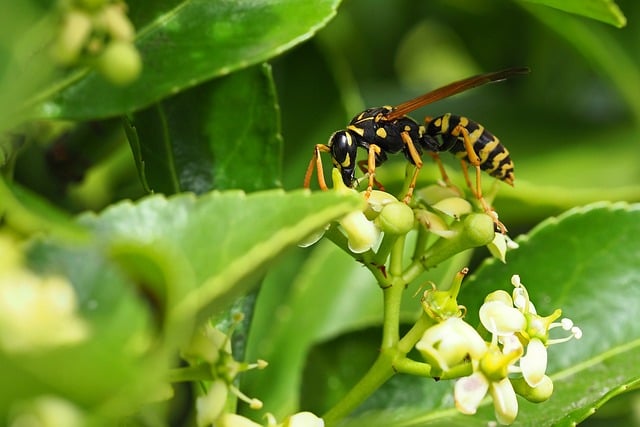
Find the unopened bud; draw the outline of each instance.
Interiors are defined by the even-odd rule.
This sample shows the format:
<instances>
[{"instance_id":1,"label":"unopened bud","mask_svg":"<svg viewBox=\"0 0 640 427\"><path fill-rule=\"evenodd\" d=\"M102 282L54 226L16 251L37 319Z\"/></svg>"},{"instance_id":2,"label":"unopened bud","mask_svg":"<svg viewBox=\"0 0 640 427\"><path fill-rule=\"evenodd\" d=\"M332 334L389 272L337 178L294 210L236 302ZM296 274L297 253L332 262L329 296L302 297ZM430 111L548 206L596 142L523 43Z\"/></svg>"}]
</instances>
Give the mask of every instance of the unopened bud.
<instances>
[{"instance_id":1,"label":"unopened bud","mask_svg":"<svg viewBox=\"0 0 640 427\"><path fill-rule=\"evenodd\" d=\"M400 202L394 202L385 205L379 215L376 219L376 223L381 230L386 233L396 235L402 235L408 233L413 228L414 222L414 214L412 209L404 203Z\"/></svg>"},{"instance_id":2,"label":"unopened bud","mask_svg":"<svg viewBox=\"0 0 640 427\"><path fill-rule=\"evenodd\" d=\"M464 215L468 214L472 212L472 205L467 201L459 197L450 197L440 201L430 206L434 209L442 213L455 219L458 219Z\"/></svg>"},{"instance_id":3,"label":"unopened bud","mask_svg":"<svg viewBox=\"0 0 640 427\"><path fill-rule=\"evenodd\" d=\"M520 395L529 401L535 403L543 402L549 399L553 392L554 387L551 379L546 374L536 387L531 387L524 378L517 378L511 379L512 384L516 393Z\"/></svg>"},{"instance_id":4,"label":"unopened bud","mask_svg":"<svg viewBox=\"0 0 640 427\"><path fill-rule=\"evenodd\" d=\"M450 229L456 233L450 238L442 238L435 242L427 251L423 257L423 265L428 268L433 267L443 261L464 250L485 245L492 241L494 234L494 225L493 220L489 215L478 213L473 213L466 216L460 221L454 223Z\"/></svg>"},{"instance_id":5,"label":"unopened bud","mask_svg":"<svg viewBox=\"0 0 640 427\"><path fill-rule=\"evenodd\" d=\"M122 86L130 83L138 77L142 68L142 63L140 55L134 45L128 42L118 41L112 41L104 50L98 59L97 63L97 67L103 76L113 84Z\"/></svg>"}]
</instances>

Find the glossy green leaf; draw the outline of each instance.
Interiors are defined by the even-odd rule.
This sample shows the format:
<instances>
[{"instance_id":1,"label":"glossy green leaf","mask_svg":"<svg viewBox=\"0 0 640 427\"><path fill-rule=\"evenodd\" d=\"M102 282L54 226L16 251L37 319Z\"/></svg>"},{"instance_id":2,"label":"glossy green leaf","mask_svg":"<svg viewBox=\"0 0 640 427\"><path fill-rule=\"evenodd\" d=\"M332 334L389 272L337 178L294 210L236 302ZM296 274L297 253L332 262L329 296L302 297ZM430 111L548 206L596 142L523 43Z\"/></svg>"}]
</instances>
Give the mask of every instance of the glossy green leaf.
<instances>
[{"instance_id":1,"label":"glossy green leaf","mask_svg":"<svg viewBox=\"0 0 640 427\"><path fill-rule=\"evenodd\" d=\"M573 210L544 222L527 236L519 239L520 248L510 253L508 263L488 262L468 280L463 288L460 302L467 306L467 319L472 325L478 322L477 312L485 295L496 289L511 290L510 275L519 274L540 314L547 315L558 307L584 331L583 339L549 347L548 373L554 381L555 391L550 400L540 404L532 404L519 398L520 411L515 425L575 425L611 398L637 385L640 380L640 368L636 362L640 340L640 325L634 318L640 307L640 269L640 247L635 239L640 231L640 205L610 204L603 203ZM474 417L460 415L452 406L452 383L436 384L426 378L418 386L412 377L397 377L394 392L383 399L372 398L367 405L368 411L352 418L343 425L358 426L376 421L392 426L486 425L494 419L492 403L488 400ZM330 377L334 374L328 371L324 377Z\"/></svg>"},{"instance_id":2,"label":"glossy green leaf","mask_svg":"<svg viewBox=\"0 0 640 427\"><path fill-rule=\"evenodd\" d=\"M249 191L277 187L280 181L281 157L281 139L279 131L279 112L269 66L265 64L246 69L201 85L164 100L145 110L134 114L129 120L129 139L136 154L136 162L141 177L152 191L170 194L182 191L204 192L213 188L222 189L240 188Z\"/></svg>"},{"instance_id":3,"label":"glossy green leaf","mask_svg":"<svg viewBox=\"0 0 640 427\"><path fill-rule=\"evenodd\" d=\"M622 12L613 0L524 0L526 1L547 6L567 12L595 19L618 27L622 27L626 25L626 19Z\"/></svg>"},{"instance_id":4,"label":"glossy green leaf","mask_svg":"<svg viewBox=\"0 0 640 427\"><path fill-rule=\"evenodd\" d=\"M131 2L131 12L138 29L136 45L143 57L143 70L138 80L126 87L114 87L95 72L78 72L39 94L34 101L41 104L39 113L42 117L83 119L112 116L139 109L161 99L211 79L274 57L310 37L334 16L339 0L231 1L218 1L199 0L168 2Z\"/></svg>"}]
</instances>

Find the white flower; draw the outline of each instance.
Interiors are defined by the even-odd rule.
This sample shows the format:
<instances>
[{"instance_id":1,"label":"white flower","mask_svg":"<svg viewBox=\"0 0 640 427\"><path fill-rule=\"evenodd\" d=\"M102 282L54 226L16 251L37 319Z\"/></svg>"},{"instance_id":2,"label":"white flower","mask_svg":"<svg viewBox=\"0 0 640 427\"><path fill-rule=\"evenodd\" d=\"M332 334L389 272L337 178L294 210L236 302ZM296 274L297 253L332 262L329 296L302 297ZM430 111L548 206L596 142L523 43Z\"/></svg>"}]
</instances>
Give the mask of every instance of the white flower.
<instances>
[{"instance_id":1,"label":"white flower","mask_svg":"<svg viewBox=\"0 0 640 427\"><path fill-rule=\"evenodd\" d=\"M347 236L349 249L355 253L361 253L371 249L378 244L381 236L381 232L374 222L369 220L362 211L356 211L348 214L339 222L342 228L345 232Z\"/></svg>"},{"instance_id":2,"label":"white flower","mask_svg":"<svg viewBox=\"0 0 640 427\"><path fill-rule=\"evenodd\" d=\"M518 411L518 404L516 395L512 385L508 378L505 378L498 382L492 382L490 386L489 391L494 403L494 410L497 421L501 424L506 425L512 424L516 419Z\"/></svg>"},{"instance_id":3,"label":"white flower","mask_svg":"<svg viewBox=\"0 0 640 427\"><path fill-rule=\"evenodd\" d=\"M545 345L539 339L535 338L528 343L526 353L520 360L519 365L525 380L531 387L537 387L542 381L544 379L547 365L547 351Z\"/></svg>"},{"instance_id":4,"label":"white flower","mask_svg":"<svg viewBox=\"0 0 640 427\"><path fill-rule=\"evenodd\" d=\"M482 324L490 333L497 335L508 335L522 330L526 325L526 320L524 316L518 309L508 305L502 301L495 300L485 302L481 307L479 311L479 316Z\"/></svg>"},{"instance_id":5,"label":"white flower","mask_svg":"<svg viewBox=\"0 0 640 427\"><path fill-rule=\"evenodd\" d=\"M489 389L489 380L480 372L474 372L472 375L461 378L455 383L454 390L454 395L456 408L462 413L470 415L475 414L480 403L487 393Z\"/></svg>"},{"instance_id":6,"label":"white flower","mask_svg":"<svg viewBox=\"0 0 640 427\"><path fill-rule=\"evenodd\" d=\"M88 325L77 313L77 305L75 293L71 284L65 278L53 276L40 277L23 268L17 268L5 272L0 277L0 346L11 352L25 352L78 343L86 338L89 333Z\"/></svg>"},{"instance_id":7,"label":"white flower","mask_svg":"<svg viewBox=\"0 0 640 427\"><path fill-rule=\"evenodd\" d=\"M284 423L282 427L324 427L324 420L321 418L310 412L299 412L287 418Z\"/></svg>"},{"instance_id":8,"label":"white flower","mask_svg":"<svg viewBox=\"0 0 640 427\"><path fill-rule=\"evenodd\" d=\"M425 360L435 368L445 371L469 358L476 360L481 359L487 350L487 344L480 336L476 330L463 320L457 317L451 317L438 324L434 325L426 331L416 345L416 349L421 353Z\"/></svg>"}]
</instances>

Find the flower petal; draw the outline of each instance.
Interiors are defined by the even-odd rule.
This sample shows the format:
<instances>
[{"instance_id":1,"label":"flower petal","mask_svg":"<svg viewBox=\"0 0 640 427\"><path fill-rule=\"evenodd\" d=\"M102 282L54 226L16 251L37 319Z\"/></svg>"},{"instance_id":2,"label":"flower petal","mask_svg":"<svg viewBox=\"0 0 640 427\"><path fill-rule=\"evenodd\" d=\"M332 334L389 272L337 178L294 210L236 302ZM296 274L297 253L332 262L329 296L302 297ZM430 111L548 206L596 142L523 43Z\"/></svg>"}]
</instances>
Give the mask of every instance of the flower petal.
<instances>
[{"instance_id":1,"label":"flower petal","mask_svg":"<svg viewBox=\"0 0 640 427\"><path fill-rule=\"evenodd\" d=\"M486 394L489 388L489 383L485 376L478 372L476 372L469 376L461 378L456 382L454 389L454 398L456 407L461 413L470 415L475 414L480 403Z\"/></svg>"},{"instance_id":2,"label":"flower petal","mask_svg":"<svg viewBox=\"0 0 640 427\"><path fill-rule=\"evenodd\" d=\"M520 359L520 367L525 381L532 387L537 387L544 378L547 365L547 350L543 343L539 339L535 338L528 343L527 348L526 355Z\"/></svg>"},{"instance_id":3,"label":"flower petal","mask_svg":"<svg viewBox=\"0 0 640 427\"><path fill-rule=\"evenodd\" d=\"M526 325L526 320L524 316L519 310L500 301L488 301L483 304L479 311L479 317L484 327L493 334L500 335L505 335L514 333L523 330Z\"/></svg>"},{"instance_id":4,"label":"flower petal","mask_svg":"<svg viewBox=\"0 0 640 427\"><path fill-rule=\"evenodd\" d=\"M508 378L505 378L498 382L492 382L490 386L489 391L493 399L496 418L499 423L505 425L509 425L513 423L517 416L518 408L518 404L516 395L512 385Z\"/></svg>"}]
</instances>

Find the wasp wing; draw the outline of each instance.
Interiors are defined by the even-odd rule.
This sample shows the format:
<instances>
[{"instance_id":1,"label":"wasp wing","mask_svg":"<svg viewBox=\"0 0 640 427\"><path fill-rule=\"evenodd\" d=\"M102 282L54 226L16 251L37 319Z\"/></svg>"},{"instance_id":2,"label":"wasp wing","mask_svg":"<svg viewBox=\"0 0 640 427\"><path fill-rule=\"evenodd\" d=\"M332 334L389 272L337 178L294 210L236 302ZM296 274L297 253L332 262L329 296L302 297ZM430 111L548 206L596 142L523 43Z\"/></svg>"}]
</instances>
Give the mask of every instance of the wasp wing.
<instances>
[{"instance_id":1,"label":"wasp wing","mask_svg":"<svg viewBox=\"0 0 640 427\"><path fill-rule=\"evenodd\" d=\"M515 75L530 73L529 67L516 67L507 69L478 75L454 82L412 99L396 106L385 116L385 120L395 120L423 106L487 83L492 82L501 81Z\"/></svg>"}]
</instances>

